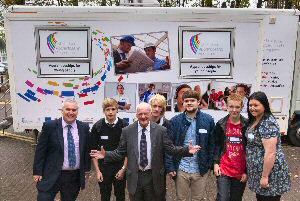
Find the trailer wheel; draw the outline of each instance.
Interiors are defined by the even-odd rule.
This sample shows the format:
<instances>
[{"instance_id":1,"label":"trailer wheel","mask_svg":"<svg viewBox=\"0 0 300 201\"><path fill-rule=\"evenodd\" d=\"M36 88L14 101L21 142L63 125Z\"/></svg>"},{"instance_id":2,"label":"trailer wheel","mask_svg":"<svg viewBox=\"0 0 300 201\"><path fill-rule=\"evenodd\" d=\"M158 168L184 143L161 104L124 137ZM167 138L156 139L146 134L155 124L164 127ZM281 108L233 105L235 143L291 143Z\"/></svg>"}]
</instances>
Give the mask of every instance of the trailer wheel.
<instances>
[{"instance_id":1,"label":"trailer wheel","mask_svg":"<svg viewBox=\"0 0 300 201\"><path fill-rule=\"evenodd\" d=\"M300 124L298 123L293 127L289 127L288 131L288 135L290 140L293 145L298 146L300 147Z\"/></svg>"}]
</instances>

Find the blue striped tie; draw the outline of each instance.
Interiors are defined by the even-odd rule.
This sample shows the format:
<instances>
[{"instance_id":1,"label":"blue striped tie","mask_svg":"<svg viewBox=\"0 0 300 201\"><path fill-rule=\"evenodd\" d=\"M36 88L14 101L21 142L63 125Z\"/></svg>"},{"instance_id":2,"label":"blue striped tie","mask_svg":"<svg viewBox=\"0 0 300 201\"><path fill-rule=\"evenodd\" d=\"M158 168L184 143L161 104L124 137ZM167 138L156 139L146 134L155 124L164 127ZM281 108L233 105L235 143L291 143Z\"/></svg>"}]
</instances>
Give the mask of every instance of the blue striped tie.
<instances>
[{"instance_id":1,"label":"blue striped tie","mask_svg":"<svg viewBox=\"0 0 300 201\"><path fill-rule=\"evenodd\" d=\"M142 133L140 141L140 165L143 169L148 165L147 152L147 142L145 133L146 129L144 127L142 130Z\"/></svg>"},{"instance_id":2,"label":"blue striped tie","mask_svg":"<svg viewBox=\"0 0 300 201\"><path fill-rule=\"evenodd\" d=\"M71 130L72 126L71 125L67 125L68 129L67 135L68 147L68 155L69 167L71 168L75 168L76 163L75 146L73 136Z\"/></svg>"}]
</instances>

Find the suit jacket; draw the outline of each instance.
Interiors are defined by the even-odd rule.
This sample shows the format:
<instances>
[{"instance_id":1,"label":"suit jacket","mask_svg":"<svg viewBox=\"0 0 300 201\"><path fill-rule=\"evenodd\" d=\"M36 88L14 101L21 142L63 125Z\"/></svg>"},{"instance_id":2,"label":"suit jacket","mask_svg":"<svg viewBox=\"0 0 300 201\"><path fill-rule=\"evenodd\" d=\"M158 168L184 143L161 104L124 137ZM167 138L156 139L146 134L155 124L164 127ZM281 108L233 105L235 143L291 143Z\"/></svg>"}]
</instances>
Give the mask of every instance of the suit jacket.
<instances>
[{"instance_id":1,"label":"suit jacket","mask_svg":"<svg viewBox=\"0 0 300 201\"><path fill-rule=\"evenodd\" d=\"M151 152L151 160L153 183L155 193L159 196L163 194L165 190L165 185L164 178L165 180L164 157L164 153L166 152L173 155L176 154L180 156L192 156L189 153L188 147L175 147L171 141L168 137L166 128L155 123L151 122L150 125ZM137 121L132 124L124 128L123 128L119 145L117 149L113 151L109 152L109 151L106 152L105 161L110 162L119 160L123 160L126 155L128 159L127 180L127 184L128 190L130 194L135 194L137 186L138 175L139 167L138 160L139 156L138 129L138 123Z\"/></svg>"},{"instance_id":2,"label":"suit jacket","mask_svg":"<svg viewBox=\"0 0 300 201\"><path fill-rule=\"evenodd\" d=\"M62 118L58 118L60 119L44 122L42 129L36 149L34 160L33 169L33 175L41 175L42 179L37 185L38 190L43 191L47 191L52 188L55 183L59 177L61 173L62 168L64 159L64 144L62 122ZM83 190L85 186L85 172L90 171L91 165L89 153L89 125L80 121L76 120L78 130L79 140L80 164L80 185Z\"/></svg>"}]
</instances>

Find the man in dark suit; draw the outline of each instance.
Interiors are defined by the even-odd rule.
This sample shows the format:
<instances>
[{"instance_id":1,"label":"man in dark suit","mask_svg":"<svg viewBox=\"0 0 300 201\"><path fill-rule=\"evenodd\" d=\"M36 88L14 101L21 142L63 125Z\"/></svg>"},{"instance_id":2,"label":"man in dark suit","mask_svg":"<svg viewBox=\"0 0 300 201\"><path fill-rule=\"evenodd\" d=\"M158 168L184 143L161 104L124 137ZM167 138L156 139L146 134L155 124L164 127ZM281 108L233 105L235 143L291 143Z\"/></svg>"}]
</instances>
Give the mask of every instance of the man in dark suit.
<instances>
[{"instance_id":1,"label":"man in dark suit","mask_svg":"<svg viewBox=\"0 0 300 201\"><path fill-rule=\"evenodd\" d=\"M164 176L165 172L164 165L164 152L168 152L170 154L176 154L180 156L191 156L199 150L200 146L192 146L192 143L187 147L175 147L168 138L167 129L153 122L150 123L151 113L151 106L147 103L140 103L137 107L137 121L123 129L119 145L117 149L113 151L105 151L102 147L100 151L92 150L90 155L98 159L102 158L106 161L115 161L124 160L126 155L128 159L127 174L127 184L129 195L131 201L162 201L164 198L165 187Z\"/></svg>"},{"instance_id":2,"label":"man in dark suit","mask_svg":"<svg viewBox=\"0 0 300 201\"><path fill-rule=\"evenodd\" d=\"M37 184L38 193L37 200L40 201L53 201L58 191L60 191L61 201L75 201L81 188L84 189L85 185L85 173L90 170L91 166L89 154L89 146L88 142L89 134L89 127L86 123L76 120L78 113L78 106L76 101L72 100L65 100L62 107L62 115L63 117L56 120L44 122L42 129L38 144L37 144L33 168L33 175L34 180Z\"/></svg>"},{"instance_id":3,"label":"man in dark suit","mask_svg":"<svg viewBox=\"0 0 300 201\"><path fill-rule=\"evenodd\" d=\"M113 50L113 54L115 69L115 73L118 74L123 74L126 72L126 68L128 68L130 64L130 61L126 60L128 59L128 54L130 51L132 46L135 46L135 39L133 36L129 35L124 35L120 40L120 42L117 49Z\"/></svg>"}]
</instances>

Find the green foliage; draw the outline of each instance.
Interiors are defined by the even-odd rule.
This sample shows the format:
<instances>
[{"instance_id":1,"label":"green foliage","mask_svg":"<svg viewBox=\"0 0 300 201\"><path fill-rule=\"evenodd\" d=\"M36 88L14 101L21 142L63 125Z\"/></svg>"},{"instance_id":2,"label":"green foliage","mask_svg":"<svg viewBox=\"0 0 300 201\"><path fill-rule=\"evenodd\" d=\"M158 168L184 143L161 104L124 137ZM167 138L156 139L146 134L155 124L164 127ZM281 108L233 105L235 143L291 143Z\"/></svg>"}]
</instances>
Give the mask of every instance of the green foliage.
<instances>
[{"instance_id":1,"label":"green foliage","mask_svg":"<svg viewBox=\"0 0 300 201\"><path fill-rule=\"evenodd\" d=\"M5 51L6 49L6 43L5 36L4 32L0 32L0 51Z\"/></svg>"},{"instance_id":2,"label":"green foliage","mask_svg":"<svg viewBox=\"0 0 300 201\"><path fill-rule=\"evenodd\" d=\"M58 6L78 6L78 0L57 0L58 4Z\"/></svg>"},{"instance_id":3,"label":"green foliage","mask_svg":"<svg viewBox=\"0 0 300 201\"><path fill-rule=\"evenodd\" d=\"M25 0L5 0L1 1L2 5L0 6L4 6L7 7L13 5L24 5L25 4Z\"/></svg>"},{"instance_id":4,"label":"green foliage","mask_svg":"<svg viewBox=\"0 0 300 201\"><path fill-rule=\"evenodd\" d=\"M191 7L213 7L213 0L197 0L199 1L195 1L195 2L191 4Z\"/></svg>"},{"instance_id":5,"label":"green foliage","mask_svg":"<svg viewBox=\"0 0 300 201\"><path fill-rule=\"evenodd\" d=\"M239 8L247 8L251 5L250 4L249 0L240 0L240 3Z\"/></svg>"},{"instance_id":6,"label":"green foliage","mask_svg":"<svg viewBox=\"0 0 300 201\"><path fill-rule=\"evenodd\" d=\"M3 12L4 11L0 12L0 27L4 27L4 19Z\"/></svg>"},{"instance_id":7,"label":"green foliage","mask_svg":"<svg viewBox=\"0 0 300 201\"><path fill-rule=\"evenodd\" d=\"M80 2L84 4L86 6L118 6L120 4L120 0L80 0Z\"/></svg>"},{"instance_id":8,"label":"green foliage","mask_svg":"<svg viewBox=\"0 0 300 201\"><path fill-rule=\"evenodd\" d=\"M291 9L293 7L293 3L296 3L297 6L297 1L292 2L294 1L292 0L285 0L285 8L287 9ZM298 8L299 10L299 5Z\"/></svg>"},{"instance_id":9,"label":"green foliage","mask_svg":"<svg viewBox=\"0 0 300 201\"><path fill-rule=\"evenodd\" d=\"M38 6L49 6L56 5L53 0L35 0L35 3L34 1L33 5Z\"/></svg>"},{"instance_id":10,"label":"green foliage","mask_svg":"<svg viewBox=\"0 0 300 201\"><path fill-rule=\"evenodd\" d=\"M162 0L160 1L159 2L161 7L176 7L177 3L177 1L173 0Z\"/></svg>"}]
</instances>

